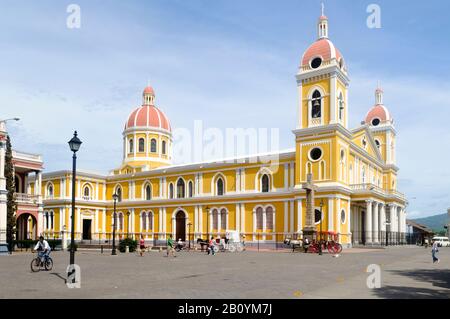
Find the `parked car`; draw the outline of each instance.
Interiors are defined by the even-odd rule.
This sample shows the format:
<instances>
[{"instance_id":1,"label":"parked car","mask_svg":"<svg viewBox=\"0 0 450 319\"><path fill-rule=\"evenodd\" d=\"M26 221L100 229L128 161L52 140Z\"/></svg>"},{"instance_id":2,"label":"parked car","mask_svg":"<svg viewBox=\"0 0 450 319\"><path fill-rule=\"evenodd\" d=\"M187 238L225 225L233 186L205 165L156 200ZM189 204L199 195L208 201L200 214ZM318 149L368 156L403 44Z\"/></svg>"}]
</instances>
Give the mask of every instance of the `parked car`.
<instances>
[{"instance_id":1,"label":"parked car","mask_svg":"<svg viewBox=\"0 0 450 319\"><path fill-rule=\"evenodd\" d=\"M434 239L433 240L437 241L438 245L438 247L449 247L450 245L449 239L448 237L440 236L436 236L432 238Z\"/></svg>"}]
</instances>

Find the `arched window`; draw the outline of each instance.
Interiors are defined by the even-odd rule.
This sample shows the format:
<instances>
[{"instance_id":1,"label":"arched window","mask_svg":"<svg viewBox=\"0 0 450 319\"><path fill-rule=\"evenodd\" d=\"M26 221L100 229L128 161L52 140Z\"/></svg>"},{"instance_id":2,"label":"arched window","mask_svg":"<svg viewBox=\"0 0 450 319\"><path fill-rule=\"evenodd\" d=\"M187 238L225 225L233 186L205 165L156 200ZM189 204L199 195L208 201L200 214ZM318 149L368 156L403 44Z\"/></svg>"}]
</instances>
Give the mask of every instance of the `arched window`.
<instances>
[{"instance_id":1,"label":"arched window","mask_svg":"<svg viewBox=\"0 0 450 319\"><path fill-rule=\"evenodd\" d=\"M50 229L52 229L53 231L54 227L54 212L51 212L50 215Z\"/></svg>"},{"instance_id":2,"label":"arched window","mask_svg":"<svg viewBox=\"0 0 450 319\"><path fill-rule=\"evenodd\" d=\"M179 178L177 182L177 198L184 198L185 196L185 183L183 179L181 178Z\"/></svg>"},{"instance_id":3,"label":"arched window","mask_svg":"<svg viewBox=\"0 0 450 319\"><path fill-rule=\"evenodd\" d=\"M148 183L145 188L145 199L147 200L151 200L152 195L151 194L151 187Z\"/></svg>"},{"instance_id":4,"label":"arched window","mask_svg":"<svg viewBox=\"0 0 450 319\"><path fill-rule=\"evenodd\" d=\"M169 186L169 198L172 199L174 198L174 187L172 183L170 183Z\"/></svg>"},{"instance_id":5,"label":"arched window","mask_svg":"<svg viewBox=\"0 0 450 319\"><path fill-rule=\"evenodd\" d=\"M149 212L148 215L148 228L149 230L153 230L153 212Z\"/></svg>"},{"instance_id":6,"label":"arched window","mask_svg":"<svg viewBox=\"0 0 450 319\"><path fill-rule=\"evenodd\" d=\"M162 154L164 154L165 156L166 152L166 141L162 141Z\"/></svg>"},{"instance_id":7,"label":"arched window","mask_svg":"<svg viewBox=\"0 0 450 319\"><path fill-rule=\"evenodd\" d=\"M340 92L339 95L338 99L339 115L339 119L341 122L344 118L344 101L342 92Z\"/></svg>"},{"instance_id":8,"label":"arched window","mask_svg":"<svg viewBox=\"0 0 450 319\"><path fill-rule=\"evenodd\" d=\"M261 191L264 192L269 192L270 188L270 179L268 175L266 174L264 174L261 179Z\"/></svg>"},{"instance_id":9,"label":"arched window","mask_svg":"<svg viewBox=\"0 0 450 319\"><path fill-rule=\"evenodd\" d=\"M217 195L220 196L224 195L224 183L222 178L219 178L216 183L217 191Z\"/></svg>"},{"instance_id":10,"label":"arched window","mask_svg":"<svg viewBox=\"0 0 450 319\"><path fill-rule=\"evenodd\" d=\"M189 197L193 197L193 185L192 181L189 181L188 188L188 195Z\"/></svg>"},{"instance_id":11,"label":"arched window","mask_svg":"<svg viewBox=\"0 0 450 319\"><path fill-rule=\"evenodd\" d=\"M129 153L133 153L134 147L133 139L130 139L129 142Z\"/></svg>"},{"instance_id":12,"label":"arched window","mask_svg":"<svg viewBox=\"0 0 450 319\"><path fill-rule=\"evenodd\" d=\"M118 229L120 230L123 230L124 220L124 218L123 213L119 213L119 222L118 225L119 223L118 227L119 225Z\"/></svg>"},{"instance_id":13,"label":"arched window","mask_svg":"<svg viewBox=\"0 0 450 319\"><path fill-rule=\"evenodd\" d=\"M375 139L375 143L378 149L380 149L380 147L381 145L379 140L377 139Z\"/></svg>"},{"instance_id":14,"label":"arched window","mask_svg":"<svg viewBox=\"0 0 450 319\"><path fill-rule=\"evenodd\" d=\"M272 232L274 227L273 222L273 208L270 206L266 208L266 230L271 230Z\"/></svg>"},{"instance_id":15,"label":"arched window","mask_svg":"<svg viewBox=\"0 0 450 319\"><path fill-rule=\"evenodd\" d=\"M115 192L115 193L117 196L117 201L120 202L122 201L122 190L120 186L117 186Z\"/></svg>"},{"instance_id":16,"label":"arched window","mask_svg":"<svg viewBox=\"0 0 450 319\"><path fill-rule=\"evenodd\" d=\"M151 139L151 151L152 153L156 153L157 151L157 143L156 139Z\"/></svg>"},{"instance_id":17,"label":"arched window","mask_svg":"<svg viewBox=\"0 0 450 319\"><path fill-rule=\"evenodd\" d=\"M83 199L86 200L90 200L90 187L86 185L83 190Z\"/></svg>"},{"instance_id":18,"label":"arched window","mask_svg":"<svg viewBox=\"0 0 450 319\"><path fill-rule=\"evenodd\" d=\"M325 168L325 162L323 159L321 162L320 160L319 169L319 179L326 179Z\"/></svg>"},{"instance_id":19,"label":"arched window","mask_svg":"<svg viewBox=\"0 0 450 319\"><path fill-rule=\"evenodd\" d=\"M316 89L313 93L311 103L311 118L320 118L321 116L321 95L319 91L317 90Z\"/></svg>"},{"instance_id":20,"label":"arched window","mask_svg":"<svg viewBox=\"0 0 450 319\"><path fill-rule=\"evenodd\" d=\"M145 150L145 142L144 138L139 138L138 152L144 152Z\"/></svg>"},{"instance_id":21,"label":"arched window","mask_svg":"<svg viewBox=\"0 0 450 319\"><path fill-rule=\"evenodd\" d=\"M47 187L47 195L49 198L53 198L54 194L54 189L52 184L49 184Z\"/></svg>"},{"instance_id":22,"label":"arched window","mask_svg":"<svg viewBox=\"0 0 450 319\"><path fill-rule=\"evenodd\" d=\"M20 188L20 180L18 176L16 175L14 179L15 191L17 193L21 193Z\"/></svg>"},{"instance_id":23,"label":"arched window","mask_svg":"<svg viewBox=\"0 0 450 319\"><path fill-rule=\"evenodd\" d=\"M47 229L49 228L49 213L47 212L45 212L45 223L44 228Z\"/></svg>"},{"instance_id":24,"label":"arched window","mask_svg":"<svg viewBox=\"0 0 450 319\"><path fill-rule=\"evenodd\" d=\"M362 168L362 173L361 177L362 179L362 184L365 184L366 178L365 179L366 174L365 167L364 165Z\"/></svg>"},{"instance_id":25,"label":"arched window","mask_svg":"<svg viewBox=\"0 0 450 319\"><path fill-rule=\"evenodd\" d=\"M146 212L143 212L141 215L142 228L143 230L147 230L147 216Z\"/></svg>"},{"instance_id":26,"label":"arched window","mask_svg":"<svg viewBox=\"0 0 450 319\"><path fill-rule=\"evenodd\" d=\"M320 221L321 223L322 217L322 212L320 210L316 209L315 210L315 222L317 225Z\"/></svg>"},{"instance_id":27,"label":"arched window","mask_svg":"<svg viewBox=\"0 0 450 319\"><path fill-rule=\"evenodd\" d=\"M228 213L226 209L222 209L221 212L221 229L227 229L227 215Z\"/></svg>"},{"instance_id":28,"label":"arched window","mask_svg":"<svg viewBox=\"0 0 450 319\"><path fill-rule=\"evenodd\" d=\"M256 229L261 230L263 229L263 211L262 207L258 207L256 210Z\"/></svg>"},{"instance_id":29,"label":"arched window","mask_svg":"<svg viewBox=\"0 0 450 319\"><path fill-rule=\"evenodd\" d=\"M215 208L212 212L212 228L216 230L218 229L218 210L216 209Z\"/></svg>"}]
</instances>

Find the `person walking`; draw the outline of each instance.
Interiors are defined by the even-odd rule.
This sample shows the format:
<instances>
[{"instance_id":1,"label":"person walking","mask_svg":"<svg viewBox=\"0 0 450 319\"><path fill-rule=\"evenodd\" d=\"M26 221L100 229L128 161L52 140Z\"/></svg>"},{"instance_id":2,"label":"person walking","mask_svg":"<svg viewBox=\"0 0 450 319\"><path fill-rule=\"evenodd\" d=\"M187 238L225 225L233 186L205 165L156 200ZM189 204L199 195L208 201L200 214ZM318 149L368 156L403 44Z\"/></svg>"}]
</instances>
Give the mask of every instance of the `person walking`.
<instances>
[{"instance_id":1,"label":"person walking","mask_svg":"<svg viewBox=\"0 0 450 319\"><path fill-rule=\"evenodd\" d=\"M438 249L438 243L437 241L433 239L432 242L432 255L433 263L439 263L440 260L439 259L436 255L439 250Z\"/></svg>"},{"instance_id":2,"label":"person walking","mask_svg":"<svg viewBox=\"0 0 450 319\"><path fill-rule=\"evenodd\" d=\"M169 254L172 254L173 257L176 257L174 253L174 241L171 234L170 236L169 234L169 238L167 240L167 257L169 257Z\"/></svg>"},{"instance_id":3,"label":"person walking","mask_svg":"<svg viewBox=\"0 0 450 319\"><path fill-rule=\"evenodd\" d=\"M144 253L146 248L145 243L145 241L143 236L142 234L139 242L140 254L141 258L142 257Z\"/></svg>"},{"instance_id":4,"label":"person walking","mask_svg":"<svg viewBox=\"0 0 450 319\"><path fill-rule=\"evenodd\" d=\"M208 253L206 254L211 255L209 254L214 255L215 255L214 246L214 241L213 237L211 237L208 243Z\"/></svg>"}]
</instances>

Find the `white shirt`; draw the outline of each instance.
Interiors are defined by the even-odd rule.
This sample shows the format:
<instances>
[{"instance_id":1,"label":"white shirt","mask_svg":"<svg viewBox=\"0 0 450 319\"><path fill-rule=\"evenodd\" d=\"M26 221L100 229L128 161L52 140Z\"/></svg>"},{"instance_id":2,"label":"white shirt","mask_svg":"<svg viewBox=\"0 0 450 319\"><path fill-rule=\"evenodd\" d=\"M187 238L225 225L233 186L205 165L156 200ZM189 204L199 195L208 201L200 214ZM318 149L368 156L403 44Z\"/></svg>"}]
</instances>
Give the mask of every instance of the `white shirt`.
<instances>
[{"instance_id":1,"label":"white shirt","mask_svg":"<svg viewBox=\"0 0 450 319\"><path fill-rule=\"evenodd\" d=\"M46 250L50 251L51 250L49 245L47 241L45 240L43 240L42 244L39 240L34 249L34 250L38 250L40 246L41 247L43 248L42 251Z\"/></svg>"}]
</instances>

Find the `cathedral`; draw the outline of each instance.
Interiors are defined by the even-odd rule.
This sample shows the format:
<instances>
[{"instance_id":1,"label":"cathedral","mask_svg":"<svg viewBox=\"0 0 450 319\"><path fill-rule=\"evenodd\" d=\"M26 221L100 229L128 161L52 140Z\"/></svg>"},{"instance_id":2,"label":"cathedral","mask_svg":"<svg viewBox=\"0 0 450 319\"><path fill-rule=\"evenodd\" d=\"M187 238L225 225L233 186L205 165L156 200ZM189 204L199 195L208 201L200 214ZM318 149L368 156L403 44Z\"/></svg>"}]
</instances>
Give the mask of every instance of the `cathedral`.
<instances>
[{"instance_id":1,"label":"cathedral","mask_svg":"<svg viewBox=\"0 0 450 319\"><path fill-rule=\"evenodd\" d=\"M314 212L313 222L317 232L333 232L344 247L359 245L396 244L405 242L407 198L397 190L396 131L393 118L383 100L383 90L379 87L375 89L373 107L368 101L368 111L360 126L348 128L348 117L351 110L348 100L349 78L347 61L329 38L328 18L322 14L317 23L317 38L302 54L296 77L298 100L295 112L297 125L292 129L295 146L292 151L278 152L277 169L252 155L235 161L172 165L172 128L169 119L157 105L155 90L149 86L142 92L142 105L132 111L123 125L123 163L108 175L103 175L77 170L76 183L75 237L77 241L87 240L102 241L111 240L114 226L117 238L144 236L149 243L162 243L170 233L174 238L183 240L222 236L229 230L235 230L245 237L246 243L274 244L283 242L286 237L301 235L306 225L308 208ZM71 230L72 171L41 172L23 183L24 192L38 196L42 199L42 206L30 217L37 226L37 233L53 238ZM312 204L307 204L306 192L304 188L308 175L312 176L315 192Z\"/></svg>"}]
</instances>

